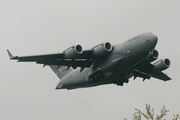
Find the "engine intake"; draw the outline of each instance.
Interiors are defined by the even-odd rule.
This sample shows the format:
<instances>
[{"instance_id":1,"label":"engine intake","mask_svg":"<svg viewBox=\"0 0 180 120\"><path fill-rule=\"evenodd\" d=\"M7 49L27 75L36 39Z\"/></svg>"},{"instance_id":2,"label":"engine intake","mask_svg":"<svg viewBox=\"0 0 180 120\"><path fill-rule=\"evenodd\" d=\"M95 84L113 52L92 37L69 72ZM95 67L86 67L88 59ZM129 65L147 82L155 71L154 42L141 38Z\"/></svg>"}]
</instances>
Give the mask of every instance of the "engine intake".
<instances>
[{"instance_id":1,"label":"engine intake","mask_svg":"<svg viewBox=\"0 0 180 120\"><path fill-rule=\"evenodd\" d=\"M154 64L154 70L157 71L162 71L170 67L170 60L166 58L167 59L162 59L158 61L155 63Z\"/></svg>"},{"instance_id":2,"label":"engine intake","mask_svg":"<svg viewBox=\"0 0 180 120\"><path fill-rule=\"evenodd\" d=\"M102 43L92 48L94 56L96 57L100 57L105 55L112 51L112 45L108 42L104 42L106 43Z\"/></svg>"},{"instance_id":3,"label":"engine intake","mask_svg":"<svg viewBox=\"0 0 180 120\"><path fill-rule=\"evenodd\" d=\"M156 58L157 60L159 56L159 52L158 51L154 49L155 50L150 50L148 56L144 61L147 62L151 62L156 60Z\"/></svg>"},{"instance_id":4,"label":"engine intake","mask_svg":"<svg viewBox=\"0 0 180 120\"><path fill-rule=\"evenodd\" d=\"M149 52L149 58L150 62L154 61L154 60L158 59L159 55L159 52L158 51L154 49L154 50Z\"/></svg>"},{"instance_id":5,"label":"engine intake","mask_svg":"<svg viewBox=\"0 0 180 120\"><path fill-rule=\"evenodd\" d=\"M63 52L66 59L72 59L77 57L81 54L83 53L83 49L81 45L73 45L75 46L71 46L71 47L67 49Z\"/></svg>"}]
</instances>

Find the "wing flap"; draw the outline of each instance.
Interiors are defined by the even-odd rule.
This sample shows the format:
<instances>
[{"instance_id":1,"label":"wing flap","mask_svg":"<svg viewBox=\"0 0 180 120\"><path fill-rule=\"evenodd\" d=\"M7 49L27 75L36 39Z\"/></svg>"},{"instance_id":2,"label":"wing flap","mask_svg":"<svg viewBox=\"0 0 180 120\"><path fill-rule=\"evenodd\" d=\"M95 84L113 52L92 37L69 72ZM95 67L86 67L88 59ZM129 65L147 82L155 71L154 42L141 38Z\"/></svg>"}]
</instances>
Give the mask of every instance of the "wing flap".
<instances>
[{"instance_id":1,"label":"wing flap","mask_svg":"<svg viewBox=\"0 0 180 120\"><path fill-rule=\"evenodd\" d=\"M65 66L80 67L90 67L93 61L91 60L71 60L67 59L69 60L39 60L36 62L37 64L52 65L60 65L58 66L62 65Z\"/></svg>"}]
</instances>

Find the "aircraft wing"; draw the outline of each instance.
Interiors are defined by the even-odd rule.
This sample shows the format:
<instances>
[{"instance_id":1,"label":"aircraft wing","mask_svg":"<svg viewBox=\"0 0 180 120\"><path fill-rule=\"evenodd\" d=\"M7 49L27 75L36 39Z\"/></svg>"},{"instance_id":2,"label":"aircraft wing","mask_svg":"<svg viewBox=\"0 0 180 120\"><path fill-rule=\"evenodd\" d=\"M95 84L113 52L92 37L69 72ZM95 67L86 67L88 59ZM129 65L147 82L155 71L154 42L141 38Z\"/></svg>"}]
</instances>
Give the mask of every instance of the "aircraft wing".
<instances>
[{"instance_id":1,"label":"aircraft wing","mask_svg":"<svg viewBox=\"0 0 180 120\"><path fill-rule=\"evenodd\" d=\"M38 64L44 64L44 66L47 65L55 65L62 66L60 65L66 66L77 67L81 67L85 68L86 67L90 67L92 64L95 58L93 54L92 50L88 50L82 51L84 52L80 55L72 59L66 59L64 53L49 54L41 55L24 56L14 56L9 52L11 51L7 50L10 58L12 60L18 60L18 62L36 62Z\"/></svg>"},{"instance_id":2,"label":"aircraft wing","mask_svg":"<svg viewBox=\"0 0 180 120\"><path fill-rule=\"evenodd\" d=\"M152 77L160 79L166 81L171 80L171 78L164 73L160 71L159 72L155 72L151 73Z\"/></svg>"},{"instance_id":3,"label":"aircraft wing","mask_svg":"<svg viewBox=\"0 0 180 120\"><path fill-rule=\"evenodd\" d=\"M140 77L144 79L144 80L146 79L150 79L150 77L152 77L165 81L171 80L171 78L161 71L155 70L155 66L153 64L149 63L141 63L137 65L137 67L136 65L134 70L133 73L135 77L136 79L136 77Z\"/></svg>"}]
</instances>

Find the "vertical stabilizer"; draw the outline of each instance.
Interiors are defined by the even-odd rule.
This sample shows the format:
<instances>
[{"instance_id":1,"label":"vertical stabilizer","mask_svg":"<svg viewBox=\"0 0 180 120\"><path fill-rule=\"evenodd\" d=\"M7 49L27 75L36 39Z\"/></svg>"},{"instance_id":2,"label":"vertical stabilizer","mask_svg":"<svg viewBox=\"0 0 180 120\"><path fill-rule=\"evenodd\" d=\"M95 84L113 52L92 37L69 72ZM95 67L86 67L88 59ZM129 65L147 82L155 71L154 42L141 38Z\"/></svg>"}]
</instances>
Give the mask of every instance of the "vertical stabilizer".
<instances>
[{"instance_id":1,"label":"vertical stabilizer","mask_svg":"<svg viewBox=\"0 0 180 120\"><path fill-rule=\"evenodd\" d=\"M73 70L74 69L67 67L69 66L62 66L58 67L57 65L50 65L50 67L59 78L60 80L62 78L67 74Z\"/></svg>"}]
</instances>

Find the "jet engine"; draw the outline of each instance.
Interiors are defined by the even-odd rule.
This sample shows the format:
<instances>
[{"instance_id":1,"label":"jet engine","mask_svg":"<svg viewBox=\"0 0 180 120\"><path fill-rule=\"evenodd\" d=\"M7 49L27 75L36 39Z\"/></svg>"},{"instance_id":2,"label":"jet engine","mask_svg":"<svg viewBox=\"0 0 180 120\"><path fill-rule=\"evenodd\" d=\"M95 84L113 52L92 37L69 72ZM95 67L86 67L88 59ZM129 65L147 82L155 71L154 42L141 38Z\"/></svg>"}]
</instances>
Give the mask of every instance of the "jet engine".
<instances>
[{"instance_id":1,"label":"jet engine","mask_svg":"<svg viewBox=\"0 0 180 120\"><path fill-rule=\"evenodd\" d=\"M67 49L63 52L66 59L71 59L75 58L81 54L83 53L83 49L81 45L73 45L75 46L71 46L71 47Z\"/></svg>"},{"instance_id":2,"label":"jet engine","mask_svg":"<svg viewBox=\"0 0 180 120\"><path fill-rule=\"evenodd\" d=\"M112 45L108 42L104 42L106 43L102 43L92 48L94 56L96 57L100 57L105 55L112 51Z\"/></svg>"},{"instance_id":3,"label":"jet engine","mask_svg":"<svg viewBox=\"0 0 180 120\"><path fill-rule=\"evenodd\" d=\"M166 58L167 59L162 59L158 61L153 64L154 66L154 70L157 71L162 71L170 67L170 60Z\"/></svg>"},{"instance_id":4,"label":"jet engine","mask_svg":"<svg viewBox=\"0 0 180 120\"><path fill-rule=\"evenodd\" d=\"M144 61L147 62L151 62L157 59L158 59L159 54L157 50L153 49L155 50L150 50L148 56Z\"/></svg>"}]
</instances>

